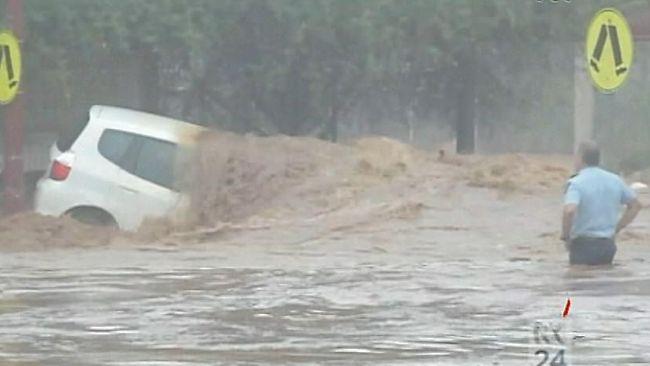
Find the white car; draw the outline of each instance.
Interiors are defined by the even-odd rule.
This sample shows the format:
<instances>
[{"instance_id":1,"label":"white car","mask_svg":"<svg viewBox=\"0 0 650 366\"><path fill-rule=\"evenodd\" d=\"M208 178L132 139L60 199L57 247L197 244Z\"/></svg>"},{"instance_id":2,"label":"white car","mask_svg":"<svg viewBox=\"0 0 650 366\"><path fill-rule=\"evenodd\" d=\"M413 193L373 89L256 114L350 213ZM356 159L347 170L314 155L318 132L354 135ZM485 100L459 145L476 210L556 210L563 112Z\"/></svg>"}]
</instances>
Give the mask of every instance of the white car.
<instances>
[{"instance_id":1,"label":"white car","mask_svg":"<svg viewBox=\"0 0 650 366\"><path fill-rule=\"evenodd\" d=\"M42 214L55 216L68 215L81 221L94 224L115 225L124 230L136 230L146 217L163 217L189 207L189 197L179 189L197 139L206 129L200 126L142 112L107 106L93 106L90 110L88 120L66 131L50 149L51 165L43 178L38 182L34 206L36 211Z\"/></svg>"}]
</instances>

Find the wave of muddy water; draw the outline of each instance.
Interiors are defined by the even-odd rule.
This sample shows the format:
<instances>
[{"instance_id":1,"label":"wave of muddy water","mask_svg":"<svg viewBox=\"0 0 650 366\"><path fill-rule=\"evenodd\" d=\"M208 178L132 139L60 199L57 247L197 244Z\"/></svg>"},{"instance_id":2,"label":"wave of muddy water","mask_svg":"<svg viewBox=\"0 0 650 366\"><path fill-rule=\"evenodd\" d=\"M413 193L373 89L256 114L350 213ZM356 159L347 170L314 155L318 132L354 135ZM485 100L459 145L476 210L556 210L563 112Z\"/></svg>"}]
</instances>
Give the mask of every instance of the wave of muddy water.
<instances>
[{"instance_id":1,"label":"wave of muddy water","mask_svg":"<svg viewBox=\"0 0 650 366\"><path fill-rule=\"evenodd\" d=\"M558 320L568 293L574 301L568 321L573 332L582 336L571 349L571 364L647 364L650 360L647 343L650 338L650 307L647 302L650 289L648 212L644 211L628 233L621 238L615 267L588 269L568 268L566 254L557 237L561 184L531 193L504 193L498 180L486 178L501 175L501 160L492 165L483 163L475 170L446 179L445 171L458 168L433 165L420 175L377 182L356 197L354 204L334 207L312 216L278 217L276 210L255 220L227 226L228 231L205 227L185 235L178 233L152 243L126 237L112 244L34 246L24 250L5 250L0 257L0 365L250 365L255 364L346 365L512 365L537 364L528 358L530 338L535 320Z\"/></svg>"}]
</instances>

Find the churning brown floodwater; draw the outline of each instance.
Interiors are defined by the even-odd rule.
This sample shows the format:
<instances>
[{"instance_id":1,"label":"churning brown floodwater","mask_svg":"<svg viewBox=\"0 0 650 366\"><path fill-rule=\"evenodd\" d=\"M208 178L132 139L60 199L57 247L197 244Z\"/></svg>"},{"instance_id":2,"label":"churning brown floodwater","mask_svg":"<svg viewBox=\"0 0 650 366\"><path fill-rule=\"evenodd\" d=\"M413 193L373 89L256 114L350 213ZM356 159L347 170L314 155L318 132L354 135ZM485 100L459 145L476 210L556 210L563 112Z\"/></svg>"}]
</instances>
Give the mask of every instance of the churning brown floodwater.
<instances>
[{"instance_id":1,"label":"churning brown floodwater","mask_svg":"<svg viewBox=\"0 0 650 366\"><path fill-rule=\"evenodd\" d=\"M17 247L11 244L12 227L5 227L0 240L5 248L0 258L0 360L2 365L248 365L260 364L401 365L536 365L541 359L531 357L529 343L535 321L558 321L567 295L574 301L566 325L577 337L566 354L573 365L650 364L650 307L647 302L650 288L648 211L643 213L627 233L620 238L616 265L608 268L570 269L557 233L562 180L537 179L562 172L560 168L523 156L487 158L479 162L437 161L387 153L377 160L363 147L359 151L350 146L349 154L356 157L347 177L341 164L326 185L328 173L316 169L306 176L290 171L296 199L285 206L268 204L265 195L277 200L288 193L274 189L260 193L254 205L263 213L245 217L245 211L229 211L241 220L210 224L210 204L219 202L220 192L205 203L199 225L186 231L167 233L151 242L138 236L119 236L107 245L104 240L85 246L89 233L78 231L85 240L47 243L47 235L35 237L42 243ZM39 233L65 235L69 224L40 223ZM280 171L271 171L259 179L276 179ZM311 170L309 163L296 171Z\"/></svg>"}]
</instances>

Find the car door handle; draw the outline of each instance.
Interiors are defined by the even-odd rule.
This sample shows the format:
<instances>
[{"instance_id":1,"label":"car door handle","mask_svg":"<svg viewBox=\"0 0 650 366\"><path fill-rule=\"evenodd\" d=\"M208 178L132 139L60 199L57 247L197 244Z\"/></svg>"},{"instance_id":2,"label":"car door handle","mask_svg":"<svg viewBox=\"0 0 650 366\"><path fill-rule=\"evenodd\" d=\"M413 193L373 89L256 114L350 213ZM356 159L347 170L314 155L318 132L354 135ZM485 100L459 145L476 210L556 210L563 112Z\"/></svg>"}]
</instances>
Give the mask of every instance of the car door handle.
<instances>
[{"instance_id":1,"label":"car door handle","mask_svg":"<svg viewBox=\"0 0 650 366\"><path fill-rule=\"evenodd\" d=\"M120 185L119 187L123 190L131 193L138 193L138 191L134 189L124 186Z\"/></svg>"}]
</instances>

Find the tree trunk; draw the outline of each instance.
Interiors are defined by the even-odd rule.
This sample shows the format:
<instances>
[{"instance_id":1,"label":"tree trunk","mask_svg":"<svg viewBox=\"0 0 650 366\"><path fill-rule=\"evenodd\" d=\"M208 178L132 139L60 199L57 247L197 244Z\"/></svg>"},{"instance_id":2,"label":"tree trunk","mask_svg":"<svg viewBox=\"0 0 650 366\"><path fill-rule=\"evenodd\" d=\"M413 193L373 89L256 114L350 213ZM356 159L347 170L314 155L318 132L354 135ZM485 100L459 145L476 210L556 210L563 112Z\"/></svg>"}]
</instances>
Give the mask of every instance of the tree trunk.
<instances>
[{"instance_id":1,"label":"tree trunk","mask_svg":"<svg viewBox=\"0 0 650 366\"><path fill-rule=\"evenodd\" d=\"M140 77L140 86L139 90L140 94L140 107L142 110L154 113L158 112L158 90L159 80L157 58L154 52L147 46L142 45L140 49L140 60L138 73Z\"/></svg>"},{"instance_id":2,"label":"tree trunk","mask_svg":"<svg viewBox=\"0 0 650 366\"><path fill-rule=\"evenodd\" d=\"M475 151L475 107L476 91L475 87L476 69L475 54L474 47L470 46L467 50L462 53L459 62L460 77L461 85L458 99L457 112L456 139L457 137L457 153L462 154L473 154Z\"/></svg>"},{"instance_id":3,"label":"tree trunk","mask_svg":"<svg viewBox=\"0 0 650 366\"><path fill-rule=\"evenodd\" d=\"M328 128L328 133L330 141L335 142L337 141L338 137L338 118L339 110L337 103L336 103L330 108Z\"/></svg>"},{"instance_id":4,"label":"tree trunk","mask_svg":"<svg viewBox=\"0 0 650 366\"><path fill-rule=\"evenodd\" d=\"M414 139L415 127L414 112L413 108L414 109L412 105L409 105L406 112L406 117L408 129L409 129L408 134L409 144L413 144Z\"/></svg>"}]
</instances>

